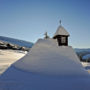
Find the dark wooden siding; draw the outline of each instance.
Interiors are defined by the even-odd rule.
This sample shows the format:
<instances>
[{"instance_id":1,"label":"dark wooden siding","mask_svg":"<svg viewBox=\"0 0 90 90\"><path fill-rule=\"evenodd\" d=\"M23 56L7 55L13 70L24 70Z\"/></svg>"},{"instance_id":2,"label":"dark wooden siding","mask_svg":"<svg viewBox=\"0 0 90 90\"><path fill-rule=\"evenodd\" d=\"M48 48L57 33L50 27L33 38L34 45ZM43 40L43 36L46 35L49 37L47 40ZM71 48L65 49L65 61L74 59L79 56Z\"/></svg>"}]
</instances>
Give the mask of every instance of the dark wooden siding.
<instances>
[{"instance_id":1,"label":"dark wooden siding","mask_svg":"<svg viewBox=\"0 0 90 90\"><path fill-rule=\"evenodd\" d=\"M53 38L53 39L57 39L59 47L60 46L64 46L62 45L67 46L68 46L68 36L62 35L58 35L54 37ZM61 38L64 37L66 38L65 43L62 43L62 42Z\"/></svg>"}]
</instances>

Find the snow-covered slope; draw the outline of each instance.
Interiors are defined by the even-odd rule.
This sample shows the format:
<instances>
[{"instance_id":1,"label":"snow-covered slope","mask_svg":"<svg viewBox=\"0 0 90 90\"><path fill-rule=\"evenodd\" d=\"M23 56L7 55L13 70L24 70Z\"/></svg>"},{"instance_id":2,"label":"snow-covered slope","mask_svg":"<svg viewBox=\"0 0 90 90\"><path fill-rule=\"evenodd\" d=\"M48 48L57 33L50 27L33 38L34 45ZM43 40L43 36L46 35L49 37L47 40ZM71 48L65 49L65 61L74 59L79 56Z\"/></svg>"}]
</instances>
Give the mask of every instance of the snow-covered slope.
<instances>
[{"instance_id":1,"label":"snow-covered slope","mask_svg":"<svg viewBox=\"0 0 90 90\"><path fill-rule=\"evenodd\" d=\"M0 75L13 63L15 62L19 59L26 55L27 52L26 51L14 50L0 50Z\"/></svg>"},{"instance_id":2,"label":"snow-covered slope","mask_svg":"<svg viewBox=\"0 0 90 90\"><path fill-rule=\"evenodd\" d=\"M21 46L25 47L30 48L33 46L33 43L27 41L16 39L8 37L2 36L0 36L0 41L9 43Z\"/></svg>"},{"instance_id":3,"label":"snow-covered slope","mask_svg":"<svg viewBox=\"0 0 90 90\"><path fill-rule=\"evenodd\" d=\"M84 60L90 59L90 54L87 54L83 56L82 59L86 59Z\"/></svg>"},{"instance_id":4,"label":"snow-covered slope","mask_svg":"<svg viewBox=\"0 0 90 90\"><path fill-rule=\"evenodd\" d=\"M38 40L36 44L35 44L27 55L15 63L2 74L0 78L0 90L90 90L90 84L89 86L90 81L90 77L89 75L84 69L80 63L79 60L74 51L72 48L72 47L61 46L59 47L57 43L57 42L52 39L46 40L41 39L39 40Z\"/></svg>"},{"instance_id":5,"label":"snow-covered slope","mask_svg":"<svg viewBox=\"0 0 90 90\"><path fill-rule=\"evenodd\" d=\"M58 44L52 39L45 40L41 39L39 39L36 44L35 44L27 55L23 58L17 62L15 63L14 64L15 67L26 71L33 72L48 74L52 74L65 75L84 75L85 73L85 72L82 66L81 65L79 60L77 56L72 48L73 47L67 46L58 46Z\"/></svg>"}]
</instances>

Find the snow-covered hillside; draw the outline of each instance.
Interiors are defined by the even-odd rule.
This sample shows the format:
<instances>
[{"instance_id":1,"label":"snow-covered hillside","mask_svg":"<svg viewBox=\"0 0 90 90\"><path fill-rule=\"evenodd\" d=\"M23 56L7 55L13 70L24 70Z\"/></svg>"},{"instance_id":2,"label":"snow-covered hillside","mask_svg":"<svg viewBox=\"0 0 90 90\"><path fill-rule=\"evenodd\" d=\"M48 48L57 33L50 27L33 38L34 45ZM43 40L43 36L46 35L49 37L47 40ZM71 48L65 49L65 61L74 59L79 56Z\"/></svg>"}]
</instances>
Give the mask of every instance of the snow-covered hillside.
<instances>
[{"instance_id":1,"label":"snow-covered hillside","mask_svg":"<svg viewBox=\"0 0 90 90\"><path fill-rule=\"evenodd\" d=\"M88 55L83 56L82 59L86 59L84 60L90 59L90 54L86 54Z\"/></svg>"},{"instance_id":2,"label":"snow-covered hillside","mask_svg":"<svg viewBox=\"0 0 90 90\"><path fill-rule=\"evenodd\" d=\"M67 46L61 46L59 47L57 42L56 41L52 39L45 40L39 39L41 40L38 40L36 44L35 44L27 55L23 58L18 61L19 62L14 63L14 65L15 67L20 69L23 70L31 72L35 72L39 73L50 74L65 75L83 75L83 72L85 75L84 68L82 68L82 67L79 60L77 56L72 48L73 47Z\"/></svg>"},{"instance_id":3,"label":"snow-covered hillside","mask_svg":"<svg viewBox=\"0 0 90 90\"><path fill-rule=\"evenodd\" d=\"M78 52L90 52L90 48L86 48L85 50L85 48L79 49L80 48L75 48L75 51Z\"/></svg>"},{"instance_id":4,"label":"snow-covered hillside","mask_svg":"<svg viewBox=\"0 0 90 90\"><path fill-rule=\"evenodd\" d=\"M7 37L1 36L0 37L0 41L1 41L13 44L25 47L30 48L33 46L33 43L27 41L16 39Z\"/></svg>"},{"instance_id":5,"label":"snow-covered hillside","mask_svg":"<svg viewBox=\"0 0 90 90\"><path fill-rule=\"evenodd\" d=\"M2 74L11 64L15 62L19 59L23 57L27 52L23 51L15 50L0 50L0 74Z\"/></svg>"},{"instance_id":6,"label":"snow-covered hillside","mask_svg":"<svg viewBox=\"0 0 90 90\"><path fill-rule=\"evenodd\" d=\"M85 70L82 66L77 56L72 48L73 47L67 46L58 46L56 41L52 39L46 40L41 39L39 40L38 40L36 44L35 44L27 55L19 60L20 61L17 61L2 74L0 78L0 90L90 90L90 84L89 86L90 80L90 75Z\"/></svg>"}]
</instances>

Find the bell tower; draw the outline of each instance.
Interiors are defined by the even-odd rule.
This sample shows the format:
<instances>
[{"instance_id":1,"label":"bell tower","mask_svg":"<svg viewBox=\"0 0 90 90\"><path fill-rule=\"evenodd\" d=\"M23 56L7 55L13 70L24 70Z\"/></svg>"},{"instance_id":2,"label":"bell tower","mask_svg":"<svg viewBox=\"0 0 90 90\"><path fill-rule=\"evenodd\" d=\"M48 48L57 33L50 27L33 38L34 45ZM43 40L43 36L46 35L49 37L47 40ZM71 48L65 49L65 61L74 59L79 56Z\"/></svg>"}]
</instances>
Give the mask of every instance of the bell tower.
<instances>
[{"instance_id":1,"label":"bell tower","mask_svg":"<svg viewBox=\"0 0 90 90\"><path fill-rule=\"evenodd\" d=\"M61 24L61 19L60 21L60 25L57 29L56 33L54 34L53 39L57 39L59 47L60 46L68 46L68 38L70 35L69 34Z\"/></svg>"}]
</instances>

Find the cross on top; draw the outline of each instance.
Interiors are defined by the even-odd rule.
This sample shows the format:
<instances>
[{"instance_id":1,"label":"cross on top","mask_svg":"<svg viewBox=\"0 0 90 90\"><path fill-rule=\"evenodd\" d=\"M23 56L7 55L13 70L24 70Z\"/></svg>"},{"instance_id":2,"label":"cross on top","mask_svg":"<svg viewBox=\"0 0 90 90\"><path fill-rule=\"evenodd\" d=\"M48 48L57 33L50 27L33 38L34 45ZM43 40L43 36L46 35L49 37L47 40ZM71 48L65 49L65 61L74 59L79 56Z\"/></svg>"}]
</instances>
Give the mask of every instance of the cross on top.
<instances>
[{"instance_id":1,"label":"cross on top","mask_svg":"<svg viewBox=\"0 0 90 90\"><path fill-rule=\"evenodd\" d=\"M59 21L60 23L61 26L61 20Z\"/></svg>"},{"instance_id":2,"label":"cross on top","mask_svg":"<svg viewBox=\"0 0 90 90\"><path fill-rule=\"evenodd\" d=\"M47 32L46 31L44 35L47 36Z\"/></svg>"},{"instance_id":3,"label":"cross on top","mask_svg":"<svg viewBox=\"0 0 90 90\"><path fill-rule=\"evenodd\" d=\"M50 37L48 35L46 31L44 35L46 36L44 38L46 39Z\"/></svg>"}]
</instances>

